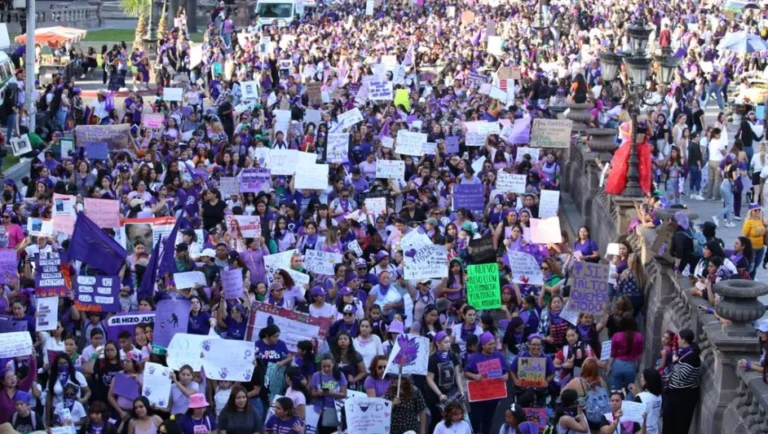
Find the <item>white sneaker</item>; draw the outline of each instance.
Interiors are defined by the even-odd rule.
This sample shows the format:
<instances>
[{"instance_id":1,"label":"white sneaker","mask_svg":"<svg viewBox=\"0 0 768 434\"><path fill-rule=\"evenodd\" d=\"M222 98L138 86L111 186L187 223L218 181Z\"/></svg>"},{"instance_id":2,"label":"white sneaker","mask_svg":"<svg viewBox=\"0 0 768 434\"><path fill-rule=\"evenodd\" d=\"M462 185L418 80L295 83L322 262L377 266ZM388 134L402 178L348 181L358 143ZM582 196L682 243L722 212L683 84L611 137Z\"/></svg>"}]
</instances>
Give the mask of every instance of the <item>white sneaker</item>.
<instances>
[{"instance_id":1,"label":"white sneaker","mask_svg":"<svg viewBox=\"0 0 768 434\"><path fill-rule=\"evenodd\" d=\"M737 227L735 226L737 225L732 222L726 222L724 226L728 228L730 228Z\"/></svg>"},{"instance_id":2,"label":"white sneaker","mask_svg":"<svg viewBox=\"0 0 768 434\"><path fill-rule=\"evenodd\" d=\"M713 216L712 219L713 221L717 228L718 226L719 228L719 224L720 224L718 217L717 219L717 216Z\"/></svg>"},{"instance_id":3,"label":"white sneaker","mask_svg":"<svg viewBox=\"0 0 768 434\"><path fill-rule=\"evenodd\" d=\"M697 195L696 196L696 200L703 201L706 199L700 194L699 194Z\"/></svg>"},{"instance_id":4,"label":"white sneaker","mask_svg":"<svg viewBox=\"0 0 768 434\"><path fill-rule=\"evenodd\" d=\"M742 221L742 218L740 216L736 216L735 215L734 220L741 221Z\"/></svg>"}]
</instances>

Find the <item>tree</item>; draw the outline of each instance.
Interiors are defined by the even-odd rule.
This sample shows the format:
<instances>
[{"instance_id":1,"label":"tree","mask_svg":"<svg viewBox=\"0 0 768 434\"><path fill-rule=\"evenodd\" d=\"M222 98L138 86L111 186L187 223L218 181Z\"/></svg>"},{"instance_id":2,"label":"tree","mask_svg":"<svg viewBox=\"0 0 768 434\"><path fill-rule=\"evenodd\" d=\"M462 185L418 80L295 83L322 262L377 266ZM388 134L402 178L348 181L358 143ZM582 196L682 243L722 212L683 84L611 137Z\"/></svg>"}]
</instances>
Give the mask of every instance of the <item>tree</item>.
<instances>
[{"instance_id":1,"label":"tree","mask_svg":"<svg viewBox=\"0 0 768 434\"><path fill-rule=\"evenodd\" d=\"M143 46L142 39L146 36L147 26L147 18L151 5L151 0L119 0L121 6L126 15L138 17L138 21L135 36L134 45Z\"/></svg>"},{"instance_id":2,"label":"tree","mask_svg":"<svg viewBox=\"0 0 768 434\"><path fill-rule=\"evenodd\" d=\"M167 9L168 3L167 1L163 1L163 5L162 10L158 24L157 36L158 40L164 40L167 35L167 13L168 13Z\"/></svg>"}]
</instances>

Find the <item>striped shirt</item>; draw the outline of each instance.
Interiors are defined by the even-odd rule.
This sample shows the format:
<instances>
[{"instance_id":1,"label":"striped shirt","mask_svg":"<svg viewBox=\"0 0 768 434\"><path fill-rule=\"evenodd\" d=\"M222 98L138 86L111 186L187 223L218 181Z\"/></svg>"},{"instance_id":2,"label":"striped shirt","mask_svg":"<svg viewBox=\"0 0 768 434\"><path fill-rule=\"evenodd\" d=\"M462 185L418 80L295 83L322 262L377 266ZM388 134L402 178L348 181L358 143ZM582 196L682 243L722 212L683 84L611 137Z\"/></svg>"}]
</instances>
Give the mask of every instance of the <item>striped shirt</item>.
<instances>
[{"instance_id":1,"label":"striped shirt","mask_svg":"<svg viewBox=\"0 0 768 434\"><path fill-rule=\"evenodd\" d=\"M699 387L700 367L701 362L698 353L692 352L687 354L677 361L673 366L672 372L670 375L669 389L694 389Z\"/></svg>"}]
</instances>

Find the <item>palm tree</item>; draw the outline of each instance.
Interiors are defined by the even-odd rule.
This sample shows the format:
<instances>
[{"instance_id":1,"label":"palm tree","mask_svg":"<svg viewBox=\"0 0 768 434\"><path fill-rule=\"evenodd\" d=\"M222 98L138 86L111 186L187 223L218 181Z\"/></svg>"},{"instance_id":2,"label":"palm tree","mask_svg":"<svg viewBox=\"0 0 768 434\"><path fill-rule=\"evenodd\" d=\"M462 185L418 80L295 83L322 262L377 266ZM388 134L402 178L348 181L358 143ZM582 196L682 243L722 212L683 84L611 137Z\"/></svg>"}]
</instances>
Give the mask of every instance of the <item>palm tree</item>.
<instances>
[{"instance_id":1,"label":"palm tree","mask_svg":"<svg viewBox=\"0 0 768 434\"><path fill-rule=\"evenodd\" d=\"M121 6L126 15L138 17L138 21L135 36L134 45L142 46L142 39L146 36L147 28L147 15L151 6L151 0L119 0Z\"/></svg>"}]
</instances>

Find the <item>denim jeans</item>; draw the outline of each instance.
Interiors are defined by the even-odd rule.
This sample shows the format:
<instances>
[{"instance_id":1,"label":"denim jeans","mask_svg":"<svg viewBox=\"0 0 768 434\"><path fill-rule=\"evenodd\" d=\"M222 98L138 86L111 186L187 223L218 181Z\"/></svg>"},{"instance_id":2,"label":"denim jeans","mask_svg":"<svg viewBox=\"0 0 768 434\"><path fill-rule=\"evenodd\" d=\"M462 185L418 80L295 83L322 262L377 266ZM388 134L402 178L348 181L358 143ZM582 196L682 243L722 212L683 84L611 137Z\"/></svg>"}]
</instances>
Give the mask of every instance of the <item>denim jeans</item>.
<instances>
[{"instance_id":1,"label":"denim jeans","mask_svg":"<svg viewBox=\"0 0 768 434\"><path fill-rule=\"evenodd\" d=\"M730 220L733 214L733 209L734 195L732 187L732 184L729 180L725 179L720 183L720 191L722 195L723 201L723 208L717 215L717 217L725 219Z\"/></svg>"},{"instance_id":2,"label":"denim jeans","mask_svg":"<svg viewBox=\"0 0 768 434\"><path fill-rule=\"evenodd\" d=\"M766 250L766 246L764 246L759 249L754 250L754 259L751 265L750 277L753 281L755 278L758 267L760 267L765 256Z\"/></svg>"},{"instance_id":3,"label":"denim jeans","mask_svg":"<svg viewBox=\"0 0 768 434\"><path fill-rule=\"evenodd\" d=\"M707 95L714 94L717 102L717 104L720 110L724 110L724 101L722 95L722 91L721 87L717 86L716 83L712 82L707 89ZM708 99L707 104L701 108L705 109L707 108L709 101Z\"/></svg>"},{"instance_id":4,"label":"denim jeans","mask_svg":"<svg viewBox=\"0 0 768 434\"><path fill-rule=\"evenodd\" d=\"M754 154L754 146L746 146L745 145L744 150L747 155L747 162L751 162Z\"/></svg>"},{"instance_id":5,"label":"denim jeans","mask_svg":"<svg viewBox=\"0 0 768 434\"><path fill-rule=\"evenodd\" d=\"M6 139L6 143L9 143L8 140L13 137L13 133L15 132L17 118L18 114L14 113L9 115L8 116L6 120L7 126Z\"/></svg>"},{"instance_id":6,"label":"denim jeans","mask_svg":"<svg viewBox=\"0 0 768 434\"><path fill-rule=\"evenodd\" d=\"M671 205L681 204L680 197L679 188L680 184L680 180L677 176L673 178L667 178L665 185L666 195Z\"/></svg>"},{"instance_id":7,"label":"denim jeans","mask_svg":"<svg viewBox=\"0 0 768 434\"><path fill-rule=\"evenodd\" d=\"M615 359L612 364L610 373L611 379L611 386L613 390L619 390L625 388L636 380L637 372L637 362L631 362L618 359Z\"/></svg>"},{"instance_id":8,"label":"denim jeans","mask_svg":"<svg viewBox=\"0 0 768 434\"><path fill-rule=\"evenodd\" d=\"M702 172L698 165L691 165L689 168L689 188L691 194L700 194L701 190Z\"/></svg>"},{"instance_id":9,"label":"denim jeans","mask_svg":"<svg viewBox=\"0 0 768 434\"><path fill-rule=\"evenodd\" d=\"M264 406L262 400L257 396L249 399L250 403L252 404L256 411L260 421L260 423L263 427L265 420L266 415L264 410Z\"/></svg>"}]
</instances>

